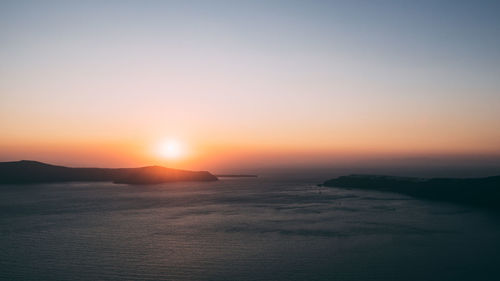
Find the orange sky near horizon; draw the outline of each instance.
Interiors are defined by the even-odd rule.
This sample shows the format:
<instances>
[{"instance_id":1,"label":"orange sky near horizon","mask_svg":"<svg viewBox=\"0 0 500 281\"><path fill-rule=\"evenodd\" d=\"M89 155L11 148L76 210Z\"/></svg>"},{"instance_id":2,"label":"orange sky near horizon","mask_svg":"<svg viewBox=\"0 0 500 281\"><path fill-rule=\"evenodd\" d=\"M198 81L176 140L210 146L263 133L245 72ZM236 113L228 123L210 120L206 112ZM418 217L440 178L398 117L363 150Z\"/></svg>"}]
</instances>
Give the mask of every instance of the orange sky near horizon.
<instances>
[{"instance_id":1,"label":"orange sky near horizon","mask_svg":"<svg viewBox=\"0 0 500 281\"><path fill-rule=\"evenodd\" d=\"M11 161L25 159L42 161L54 164L73 166L92 167L133 167L151 165L160 165L185 169L210 170L219 172L230 171L242 171L246 169L329 164L344 164L348 165L378 158L387 159L417 157L432 157L436 158L463 157L500 156L494 142L490 144L491 150L487 152L483 143L478 150L472 145L463 148L463 143L453 143L451 137L449 143L422 143L420 139L414 139L415 143L411 143L406 139L398 143L394 139L388 142L386 138L379 137L378 141L373 139L369 146L361 140L350 142L332 144L317 142L309 143L300 141L286 143L272 142L261 143L255 142L241 144L196 142L180 138L175 139L185 147L184 153L177 159L169 159L160 154L157 148L165 138L153 138L149 140L114 140L116 141L94 139L86 142L81 140L56 140L48 138L45 142L37 139L28 142L20 140L12 143L3 141L0 146L1 153L0 161Z\"/></svg>"},{"instance_id":2,"label":"orange sky near horizon","mask_svg":"<svg viewBox=\"0 0 500 281\"><path fill-rule=\"evenodd\" d=\"M378 158L419 157L500 157L500 35L496 23L499 19L483 12L480 22L468 9L456 10L424 4L413 7L394 6L391 10L376 6L362 10L348 3L284 3L265 4L261 2L153 2L147 5L109 1L82 3L31 2L21 5L14 1L0 4L0 161L29 159L70 166L131 167L157 164L180 168L224 171L262 166L307 165ZM178 140L186 148L185 155L176 159L164 158L154 149L167 138Z\"/></svg>"}]
</instances>

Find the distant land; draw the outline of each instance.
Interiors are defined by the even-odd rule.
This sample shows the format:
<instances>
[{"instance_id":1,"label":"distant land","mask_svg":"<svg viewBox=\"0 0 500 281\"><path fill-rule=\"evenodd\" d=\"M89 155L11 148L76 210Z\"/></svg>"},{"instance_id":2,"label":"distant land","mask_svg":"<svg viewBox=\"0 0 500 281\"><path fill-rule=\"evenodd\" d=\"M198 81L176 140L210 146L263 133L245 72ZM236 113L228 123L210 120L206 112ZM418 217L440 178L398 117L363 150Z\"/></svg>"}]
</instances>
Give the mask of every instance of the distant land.
<instances>
[{"instance_id":1,"label":"distant land","mask_svg":"<svg viewBox=\"0 0 500 281\"><path fill-rule=\"evenodd\" d=\"M116 183L131 184L153 184L169 182L188 181L215 181L219 178L206 171L191 171L174 169L157 166L151 166L136 168L76 168L52 165L36 161L24 160L11 162L0 162L0 184L38 183L88 181L108 181Z\"/></svg>"},{"instance_id":2,"label":"distant land","mask_svg":"<svg viewBox=\"0 0 500 281\"><path fill-rule=\"evenodd\" d=\"M258 175L248 174L217 174L214 176L220 177L218 178L223 177L229 177L234 178L232 177L236 178L247 177L255 178L259 176Z\"/></svg>"},{"instance_id":3,"label":"distant land","mask_svg":"<svg viewBox=\"0 0 500 281\"><path fill-rule=\"evenodd\" d=\"M351 188L382 191L398 193L424 199L450 202L496 209L500 209L500 176L496 176L480 178L429 178L431 179L408 177L399 177L379 175L348 175L325 181L322 185L328 187Z\"/></svg>"}]
</instances>

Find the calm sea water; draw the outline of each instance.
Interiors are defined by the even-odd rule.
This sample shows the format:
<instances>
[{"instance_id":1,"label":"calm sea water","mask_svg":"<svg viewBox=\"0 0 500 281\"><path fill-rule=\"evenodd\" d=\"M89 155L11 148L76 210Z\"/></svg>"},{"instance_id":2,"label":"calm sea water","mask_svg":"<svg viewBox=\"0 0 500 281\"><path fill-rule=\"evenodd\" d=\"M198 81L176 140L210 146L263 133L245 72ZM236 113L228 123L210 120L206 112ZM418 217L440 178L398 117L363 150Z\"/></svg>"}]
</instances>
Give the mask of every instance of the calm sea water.
<instances>
[{"instance_id":1,"label":"calm sea water","mask_svg":"<svg viewBox=\"0 0 500 281\"><path fill-rule=\"evenodd\" d=\"M0 279L5 280L500 280L500 219L498 215L467 207L417 200L396 194L317 187L318 180L285 180L258 178L254 179L229 179L208 183L181 183L146 186L117 185L110 183L83 183L12 186L0 186Z\"/></svg>"}]
</instances>

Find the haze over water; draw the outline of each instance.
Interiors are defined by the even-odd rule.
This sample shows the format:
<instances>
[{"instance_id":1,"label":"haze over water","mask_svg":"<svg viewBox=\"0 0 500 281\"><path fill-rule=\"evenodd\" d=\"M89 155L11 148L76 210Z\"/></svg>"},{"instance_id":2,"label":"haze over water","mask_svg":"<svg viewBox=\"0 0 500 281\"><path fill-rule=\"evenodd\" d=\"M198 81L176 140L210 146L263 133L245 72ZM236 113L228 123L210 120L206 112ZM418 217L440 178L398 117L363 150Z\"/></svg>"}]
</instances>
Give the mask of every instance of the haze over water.
<instances>
[{"instance_id":1,"label":"haze over water","mask_svg":"<svg viewBox=\"0 0 500 281\"><path fill-rule=\"evenodd\" d=\"M482 177L500 175L500 1L413 1L177 0L100 0L74 1L0 0L0 280L377 280L500 280L500 232L497 184L500 178L431 180L357 176L330 181L331 187L317 187L326 180L354 173L425 177ZM217 179L213 174L259 174L258 178ZM37 184L43 182L83 180L129 183L137 185L74 182ZM183 180L211 180L215 182L143 184ZM70 169L53 165L80 168L142 168L136 169ZM338 183L348 187L364 187L365 191L339 188ZM398 194L445 201L430 202ZM396 193L367 191L374 187ZM477 207L468 207L444 202L458 202Z\"/></svg>"},{"instance_id":2,"label":"haze over water","mask_svg":"<svg viewBox=\"0 0 500 281\"><path fill-rule=\"evenodd\" d=\"M423 201L396 194L317 187L319 180L294 180L270 178L228 179L207 183L176 183L147 186L133 186L104 183L80 183L13 186L1 186L0 213L0 279L5 280L287 280L498 280L500 252L498 214L490 214L481 210L448 204Z\"/></svg>"}]
</instances>

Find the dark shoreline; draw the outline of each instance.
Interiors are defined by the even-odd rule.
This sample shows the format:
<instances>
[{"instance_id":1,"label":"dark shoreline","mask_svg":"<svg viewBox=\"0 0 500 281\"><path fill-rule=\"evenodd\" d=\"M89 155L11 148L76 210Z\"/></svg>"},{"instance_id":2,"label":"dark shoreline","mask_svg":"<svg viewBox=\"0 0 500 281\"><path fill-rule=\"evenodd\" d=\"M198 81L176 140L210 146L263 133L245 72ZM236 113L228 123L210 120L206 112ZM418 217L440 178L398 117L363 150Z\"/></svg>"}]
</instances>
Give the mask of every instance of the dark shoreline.
<instances>
[{"instance_id":1,"label":"dark shoreline","mask_svg":"<svg viewBox=\"0 0 500 281\"><path fill-rule=\"evenodd\" d=\"M325 181L322 185L327 187L350 188L381 191L398 193L424 199L449 202L500 210L500 176L496 176L480 178L432 178L398 177L379 175L348 175Z\"/></svg>"},{"instance_id":2,"label":"dark shoreline","mask_svg":"<svg viewBox=\"0 0 500 281\"><path fill-rule=\"evenodd\" d=\"M82 182L103 181L124 184L156 184L168 182L189 181L215 181L219 178L206 171L192 171L173 169L157 166L152 166L136 168L75 168L52 165L35 161L22 160L13 162L0 162L0 184L22 184L45 183L70 182Z\"/></svg>"}]
</instances>

